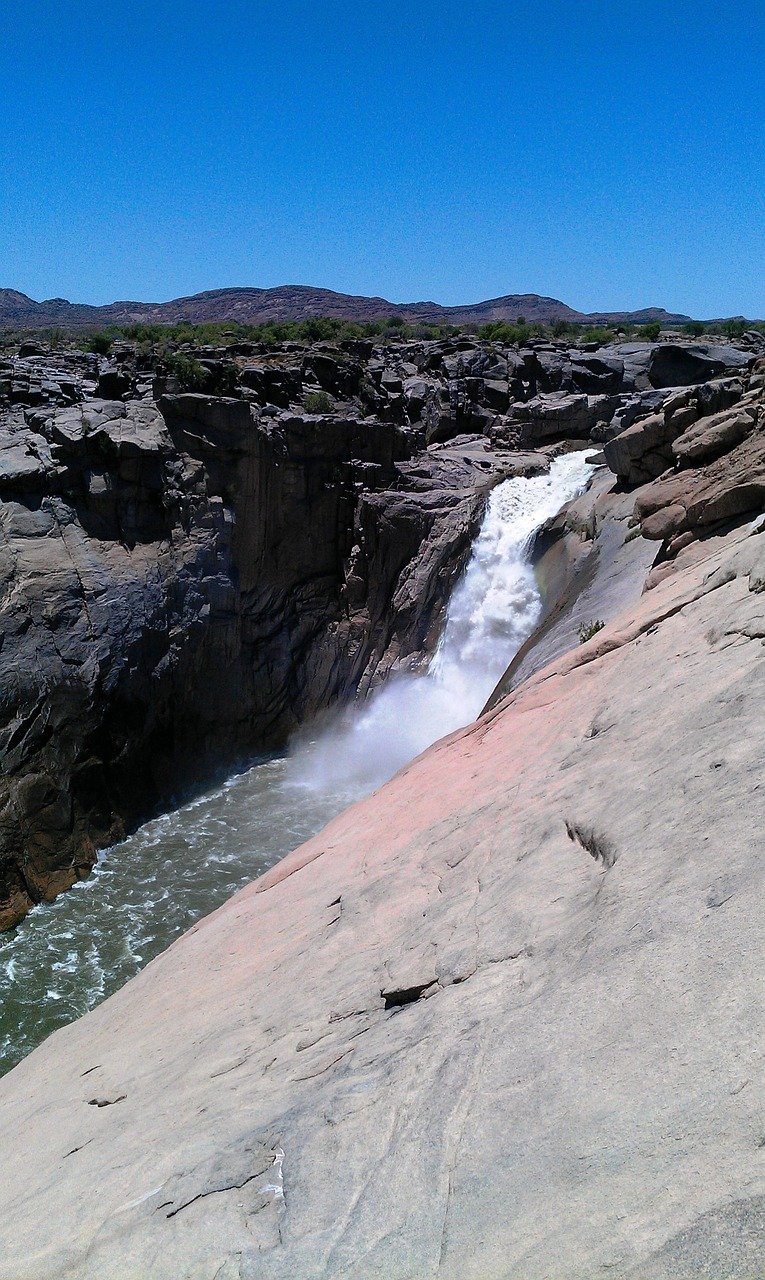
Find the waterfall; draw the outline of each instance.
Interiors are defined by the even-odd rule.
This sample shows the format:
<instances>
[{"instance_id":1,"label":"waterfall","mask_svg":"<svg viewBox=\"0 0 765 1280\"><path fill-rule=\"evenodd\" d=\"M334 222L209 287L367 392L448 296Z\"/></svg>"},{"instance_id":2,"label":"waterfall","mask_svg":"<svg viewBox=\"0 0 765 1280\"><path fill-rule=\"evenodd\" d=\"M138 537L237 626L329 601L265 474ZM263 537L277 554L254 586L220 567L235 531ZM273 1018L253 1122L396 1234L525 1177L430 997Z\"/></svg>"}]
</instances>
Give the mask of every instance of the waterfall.
<instances>
[{"instance_id":1,"label":"waterfall","mask_svg":"<svg viewBox=\"0 0 765 1280\"><path fill-rule=\"evenodd\" d=\"M475 719L506 667L539 621L542 605L530 560L535 532L567 502L583 490L592 472L583 451L556 457L546 475L505 480L490 494L485 517L467 568L449 603L442 639L425 675L398 674L377 690L363 706L350 706L312 737L298 736L287 769L287 782L319 792L332 791L349 799L374 789L435 740Z\"/></svg>"}]
</instances>

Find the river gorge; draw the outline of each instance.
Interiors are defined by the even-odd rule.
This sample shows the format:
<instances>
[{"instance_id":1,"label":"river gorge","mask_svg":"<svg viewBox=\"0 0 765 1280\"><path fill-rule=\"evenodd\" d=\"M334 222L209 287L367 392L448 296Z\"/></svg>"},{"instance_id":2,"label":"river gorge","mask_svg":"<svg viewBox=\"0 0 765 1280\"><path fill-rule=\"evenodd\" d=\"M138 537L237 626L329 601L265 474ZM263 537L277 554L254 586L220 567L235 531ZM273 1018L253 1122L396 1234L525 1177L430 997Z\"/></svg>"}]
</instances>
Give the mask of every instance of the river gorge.
<instances>
[{"instance_id":1,"label":"river gorge","mask_svg":"<svg viewBox=\"0 0 765 1280\"><path fill-rule=\"evenodd\" d=\"M123 843L104 851L92 875L53 903L36 906L13 936L0 936L0 1070L8 1070L51 1031L80 1016L117 989L189 927L316 832L341 809L379 785L432 742L473 719L540 616L541 602L530 560L535 531L583 488L592 474L585 450L556 457L546 475L506 480L493 490L468 565L449 602L444 630L428 668L420 674L394 674L365 699L300 732L289 754L261 760L189 803L143 825Z\"/></svg>"}]
</instances>

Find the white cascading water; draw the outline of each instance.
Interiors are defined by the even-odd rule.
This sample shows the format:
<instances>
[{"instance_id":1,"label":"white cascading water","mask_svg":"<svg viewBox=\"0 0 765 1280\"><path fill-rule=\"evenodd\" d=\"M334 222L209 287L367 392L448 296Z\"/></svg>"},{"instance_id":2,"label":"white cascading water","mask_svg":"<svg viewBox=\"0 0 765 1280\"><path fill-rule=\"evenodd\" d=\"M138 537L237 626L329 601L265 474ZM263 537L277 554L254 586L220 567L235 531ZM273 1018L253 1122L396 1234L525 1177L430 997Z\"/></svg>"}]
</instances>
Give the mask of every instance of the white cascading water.
<instances>
[{"instance_id":1,"label":"white cascading water","mask_svg":"<svg viewBox=\"0 0 765 1280\"><path fill-rule=\"evenodd\" d=\"M528 556L534 531L586 485L590 470L582 452L556 458L548 475L507 481L494 490L468 567L452 598L442 641L426 675L394 677L361 706L354 706L308 741L296 742L289 757L263 761L186 805L144 825L117 848L103 851L93 875L56 901L35 907L16 934L0 936L0 1075L49 1033L87 1011L124 983L187 928L321 828L350 801L371 790L437 738L472 720L538 619L542 607Z\"/></svg>"},{"instance_id":2,"label":"white cascading water","mask_svg":"<svg viewBox=\"0 0 765 1280\"><path fill-rule=\"evenodd\" d=\"M297 741L286 775L293 783L322 792L330 790L344 792L348 798L371 791L437 739L473 720L517 651L532 632L540 616L542 605L529 558L535 531L584 488L592 471L583 451L556 457L548 473L534 478L514 478L501 483L490 495L486 514L468 566L450 601L442 640L425 675L395 675L362 706L348 708L313 739Z\"/></svg>"}]
</instances>

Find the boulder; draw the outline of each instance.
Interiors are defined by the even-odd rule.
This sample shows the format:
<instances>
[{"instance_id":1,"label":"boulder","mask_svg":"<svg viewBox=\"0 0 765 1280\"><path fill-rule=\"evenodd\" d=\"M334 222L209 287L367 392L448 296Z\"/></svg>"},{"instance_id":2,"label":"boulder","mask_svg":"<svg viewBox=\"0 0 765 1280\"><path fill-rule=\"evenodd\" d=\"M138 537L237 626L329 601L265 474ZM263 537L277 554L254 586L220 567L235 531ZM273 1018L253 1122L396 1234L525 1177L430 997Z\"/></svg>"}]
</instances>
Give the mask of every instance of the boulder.
<instances>
[{"instance_id":1,"label":"boulder","mask_svg":"<svg viewBox=\"0 0 765 1280\"><path fill-rule=\"evenodd\" d=\"M413 422L418 421L427 402L434 394L433 384L419 376L410 376L403 382L403 392L409 420Z\"/></svg>"},{"instance_id":2,"label":"boulder","mask_svg":"<svg viewBox=\"0 0 765 1280\"><path fill-rule=\"evenodd\" d=\"M641 420L604 443L603 449L607 464L621 482L628 485L640 484L661 474L672 462L670 446L675 434L662 413L657 413Z\"/></svg>"},{"instance_id":3,"label":"boulder","mask_svg":"<svg viewBox=\"0 0 765 1280\"><path fill-rule=\"evenodd\" d=\"M667 397L667 392L659 390L649 390L632 395L622 397L608 425L608 430L604 439L617 435L637 421L659 411Z\"/></svg>"},{"instance_id":4,"label":"boulder","mask_svg":"<svg viewBox=\"0 0 765 1280\"><path fill-rule=\"evenodd\" d=\"M362 378L362 369L360 364L339 351L314 349L304 358L302 374L304 381L315 381L323 390L341 399L351 399L357 392Z\"/></svg>"},{"instance_id":5,"label":"boulder","mask_svg":"<svg viewBox=\"0 0 765 1280\"><path fill-rule=\"evenodd\" d=\"M731 345L711 344L682 345L671 343L661 343L652 348L647 370L648 382L655 388L688 385L713 379L733 370L750 367L755 358L748 352Z\"/></svg>"},{"instance_id":6,"label":"boulder","mask_svg":"<svg viewBox=\"0 0 765 1280\"><path fill-rule=\"evenodd\" d=\"M513 405L512 417L518 422L521 447L527 448L556 439L573 438L587 439L596 418L586 394L576 395L563 392L555 392L536 396L525 403Z\"/></svg>"},{"instance_id":7,"label":"boulder","mask_svg":"<svg viewBox=\"0 0 765 1280\"><path fill-rule=\"evenodd\" d=\"M263 364L248 364L240 372L240 382L242 386L255 392L258 401L262 404L270 404L285 408L301 399L303 388L302 378L300 369L291 365L265 363Z\"/></svg>"},{"instance_id":8,"label":"boulder","mask_svg":"<svg viewBox=\"0 0 765 1280\"><path fill-rule=\"evenodd\" d=\"M600 348L597 354L600 359L609 363L621 362L624 370L621 390L641 392L678 386L687 386L717 378L752 366L756 357L751 351L729 344L662 342L658 343L628 342Z\"/></svg>"},{"instance_id":9,"label":"boulder","mask_svg":"<svg viewBox=\"0 0 765 1280\"><path fill-rule=\"evenodd\" d=\"M739 377L721 379L715 379L707 383L700 384L696 389L696 393L700 412L700 416L708 416L722 411L737 403L744 393L744 381Z\"/></svg>"},{"instance_id":10,"label":"boulder","mask_svg":"<svg viewBox=\"0 0 765 1280\"><path fill-rule=\"evenodd\" d=\"M694 467L662 478L644 488L636 497L634 514L645 537L658 540L691 530L699 537L711 529L755 515L765 509L765 431L759 422L736 446L704 465L699 460ZM696 425L701 428L706 419Z\"/></svg>"},{"instance_id":11,"label":"boulder","mask_svg":"<svg viewBox=\"0 0 765 1280\"><path fill-rule=\"evenodd\" d=\"M509 390L507 381L500 381L489 379L484 379L482 391L484 404L490 409L500 414L507 410L510 402Z\"/></svg>"},{"instance_id":12,"label":"boulder","mask_svg":"<svg viewBox=\"0 0 765 1280\"><path fill-rule=\"evenodd\" d=\"M606 440L604 450L607 463L622 483L629 485L640 484L657 477L673 465L672 443L697 419L699 412L695 387L689 387L664 397L660 411L634 422L631 426Z\"/></svg>"},{"instance_id":13,"label":"boulder","mask_svg":"<svg viewBox=\"0 0 765 1280\"><path fill-rule=\"evenodd\" d=\"M133 394L135 387L135 380L131 374L125 370L115 367L107 367L100 372L96 389L96 396L106 400L116 400L128 397Z\"/></svg>"},{"instance_id":14,"label":"boulder","mask_svg":"<svg viewBox=\"0 0 765 1280\"><path fill-rule=\"evenodd\" d=\"M620 363L623 369L622 388L624 392L635 390L639 392L650 390L652 386L648 374L653 348L652 344L644 342L625 342L599 348L598 355L600 359L612 363Z\"/></svg>"},{"instance_id":15,"label":"boulder","mask_svg":"<svg viewBox=\"0 0 765 1280\"><path fill-rule=\"evenodd\" d=\"M605 357L599 353L572 355L570 368L566 376L573 390L593 395L602 394L618 394L622 390L624 375L624 361L617 356Z\"/></svg>"},{"instance_id":16,"label":"boulder","mask_svg":"<svg viewBox=\"0 0 765 1280\"><path fill-rule=\"evenodd\" d=\"M743 408L730 410L698 420L673 442L671 450L682 466L690 466L711 461L739 445L757 424L758 408Z\"/></svg>"}]
</instances>

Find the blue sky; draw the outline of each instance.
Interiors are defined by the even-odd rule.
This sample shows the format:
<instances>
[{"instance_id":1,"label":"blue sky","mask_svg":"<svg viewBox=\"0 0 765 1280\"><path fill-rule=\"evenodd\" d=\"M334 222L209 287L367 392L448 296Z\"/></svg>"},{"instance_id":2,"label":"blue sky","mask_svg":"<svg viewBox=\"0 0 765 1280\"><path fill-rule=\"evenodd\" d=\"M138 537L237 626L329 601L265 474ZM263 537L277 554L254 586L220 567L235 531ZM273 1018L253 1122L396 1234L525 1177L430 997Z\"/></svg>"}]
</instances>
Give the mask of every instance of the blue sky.
<instances>
[{"instance_id":1,"label":"blue sky","mask_svg":"<svg viewBox=\"0 0 765 1280\"><path fill-rule=\"evenodd\" d=\"M86 0L3 0L0 4L0 287L93 302L130 298L159 300L218 286L305 283L406 301L428 298L452 304L518 291L551 294L582 310L660 305L697 315L765 315L765 10L764 0L505 0L410 0L409 4L167 0L97 3Z\"/></svg>"}]
</instances>

